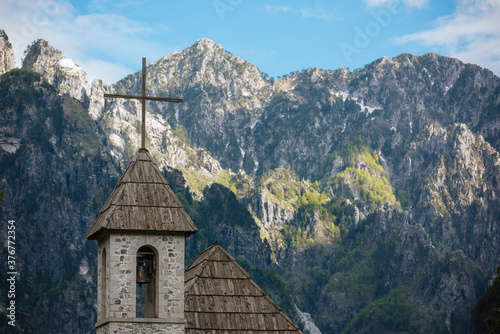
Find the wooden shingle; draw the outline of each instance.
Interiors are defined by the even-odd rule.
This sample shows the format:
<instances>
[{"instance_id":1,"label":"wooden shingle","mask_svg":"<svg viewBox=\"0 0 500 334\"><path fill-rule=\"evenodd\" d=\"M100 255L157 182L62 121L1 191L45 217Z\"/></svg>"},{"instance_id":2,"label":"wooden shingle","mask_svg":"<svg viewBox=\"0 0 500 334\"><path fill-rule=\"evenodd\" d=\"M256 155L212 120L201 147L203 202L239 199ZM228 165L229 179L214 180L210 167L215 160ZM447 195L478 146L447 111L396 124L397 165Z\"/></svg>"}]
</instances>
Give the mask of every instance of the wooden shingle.
<instances>
[{"instance_id":1,"label":"wooden shingle","mask_svg":"<svg viewBox=\"0 0 500 334\"><path fill-rule=\"evenodd\" d=\"M95 241L103 231L110 230L149 231L166 232L181 232L189 236L198 230L169 186L167 181L153 161L147 149L139 149L115 187L112 193L101 210L97 219L85 238Z\"/></svg>"},{"instance_id":2,"label":"wooden shingle","mask_svg":"<svg viewBox=\"0 0 500 334\"><path fill-rule=\"evenodd\" d=\"M245 270L217 243L202 252L185 272L185 303L186 333L191 334L199 333L206 334L267 334L271 333L290 334L297 334L301 332L298 326L284 314L281 310L251 278Z\"/></svg>"}]
</instances>

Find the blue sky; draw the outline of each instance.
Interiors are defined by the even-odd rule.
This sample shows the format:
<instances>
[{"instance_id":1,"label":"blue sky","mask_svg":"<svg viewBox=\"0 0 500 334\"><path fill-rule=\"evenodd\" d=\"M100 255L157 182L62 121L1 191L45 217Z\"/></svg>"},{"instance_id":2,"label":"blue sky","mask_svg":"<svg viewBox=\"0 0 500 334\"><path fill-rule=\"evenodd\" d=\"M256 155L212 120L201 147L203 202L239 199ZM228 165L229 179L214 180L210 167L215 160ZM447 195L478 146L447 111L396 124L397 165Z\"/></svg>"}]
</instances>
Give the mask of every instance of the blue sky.
<instances>
[{"instance_id":1,"label":"blue sky","mask_svg":"<svg viewBox=\"0 0 500 334\"><path fill-rule=\"evenodd\" d=\"M210 38L232 53L254 64L262 71L274 77L311 67L334 69L341 67L359 68L383 56L392 57L405 51L418 56L430 52L458 58L465 62L474 63L500 74L500 0L345 0L329 1L187 0L183 1L97 0L78 1L54 0L2 0L0 7L0 28L6 31L15 51L16 65L20 66L24 50L33 40L44 38L87 71L90 80L100 78L112 83L141 68L141 57L146 56L149 62L171 52L184 49L201 38Z\"/></svg>"}]
</instances>

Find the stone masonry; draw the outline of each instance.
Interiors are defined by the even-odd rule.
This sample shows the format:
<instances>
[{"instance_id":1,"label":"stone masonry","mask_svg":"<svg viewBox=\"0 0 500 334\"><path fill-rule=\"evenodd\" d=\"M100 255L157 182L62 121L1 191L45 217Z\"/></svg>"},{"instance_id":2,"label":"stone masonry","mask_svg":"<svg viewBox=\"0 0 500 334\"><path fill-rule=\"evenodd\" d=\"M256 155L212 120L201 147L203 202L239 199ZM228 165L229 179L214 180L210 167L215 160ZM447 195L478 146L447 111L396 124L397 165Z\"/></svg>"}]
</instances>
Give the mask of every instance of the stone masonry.
<instances>
[{"instance_id":1,"label":"stone masonry","mask_svg":"<svg viewBox=\"0 0 500 334\"><path fill-rule=\"evenodd\" d=\"M96 334L106 334L110 333L117 334L162 334L166 333L179 334L184 334L184 325L176 324L171 324L148 322L149 323L127 322L110 322L112 323L107 323L97 329Z\"/></svg>"},{"instance_id":2,"label":"stone masonry","mask_svg":"<svg viewBox=\"0 0 500 334\"><path fill-rule=\"evenodd\" d=\"M98 282L103 282L104 267L106 268L107 278L104 284L98 284L98 314L97 333L140 333L144 331L148 333L184 333L184 248L185 238L183 233L163 233L112 231L98 241ZM138 249L143 246L147 246L155 250L157 261L157 302L158 317L154 319L136 319L136 256ZM103 252L106 248L106 265L103 264ZM101 300L105 295L105 301Z\"/></svg>"}]
</instances>

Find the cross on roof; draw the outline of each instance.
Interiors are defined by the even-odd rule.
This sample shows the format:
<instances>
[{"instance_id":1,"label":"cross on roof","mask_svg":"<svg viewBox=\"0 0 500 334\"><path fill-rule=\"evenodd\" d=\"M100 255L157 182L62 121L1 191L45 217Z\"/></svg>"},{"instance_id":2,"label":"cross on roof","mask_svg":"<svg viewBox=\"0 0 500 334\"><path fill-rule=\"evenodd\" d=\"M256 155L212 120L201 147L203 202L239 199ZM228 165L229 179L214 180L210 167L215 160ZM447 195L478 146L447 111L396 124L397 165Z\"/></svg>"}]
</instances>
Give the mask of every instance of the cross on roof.
<instances>
[{"instance_id":1,"label":"cross on roof","mask_svg":"<svg viewBox=\"0 0 500 334\"><path fill-rule=\"evenodd\" d=\"M146 58L142 57L142 86L141 95L133 95L111 94L104 94L104 97L115 98L119 98L138 99L142 100L142 113L141 144L141 148L145 148L145 124L146 104L146 100L158 101L173 102L179 102L177 103L183 102L183 99L175 98L156 97L146 96Z\"/></svg>"}]
</instances>

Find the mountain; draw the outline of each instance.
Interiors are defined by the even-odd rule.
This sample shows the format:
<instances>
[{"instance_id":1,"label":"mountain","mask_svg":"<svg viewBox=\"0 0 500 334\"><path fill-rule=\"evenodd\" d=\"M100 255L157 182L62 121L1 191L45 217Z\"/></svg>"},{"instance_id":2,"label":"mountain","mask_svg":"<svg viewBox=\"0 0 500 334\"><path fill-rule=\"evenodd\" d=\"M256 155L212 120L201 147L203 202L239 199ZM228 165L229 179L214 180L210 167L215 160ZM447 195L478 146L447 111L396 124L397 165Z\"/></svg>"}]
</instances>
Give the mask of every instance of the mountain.
<instances>
[{"instance_id":1,"label":"mountain","mask_svg":"<svg viewBox=\"0 0 500 334\"><path fill-rule=\"evenodd\" d=\"M486 69L432 53L417 57L405 53L390 59L383 57L359 70L310 68L272 79L253 65L235 56L211 40L201 39L189 47L151 62L147 68L147 95L184 98L181 104L147 102L146 143L151 153L200 231L187 240L187 265L202 250L218 240L289 315L309 328L316 326L324 333L393 332L424 333L470 333L474 324L468 320L476 302L489 285L500 262L499 147L500 79ZM16 220L19 243L19 332L29 332L46 325L44 319L58 317L50 323L50 332L67 332L79 327L91 332L95 318L95 246L83 238L139 144L139 102L103 98L103 93L139 94L141 77L138 71L111 85L99 79L88 85L84 71L42 39L29 46L21 70L7 66L1 77L0 187L5 194L0 217Z\"/></svg>"},{"instance_id":2,"label":"mountain","mask_svg":"<svg viewBox=\"0 0 500 334\"><path fill-rule=\"evenodd\" d=\"M3 219L15 220L16 235L15 246L15 265L19 275L16 286L16 331L20 333L36 332L43 328L50 332L76 332L81 328L89 329L96 316L93 307L95 303L95 293L92 288L95 284L96 270L93 255L95 246L88 243L81 236L87 233L89 222L95 219L95 214L120 176L119 171L106 149L106 136L92 120L80 102L66 95L60 96L55 88L41 78L38 73L22 69L13 69L0 77L0 105L2 121L0 146L2 150L0 154L2 180L1 188L5 194L4 202L0 207L0 215ZM11 330L2 311L2 332L10 334ZM7 284L1 284L2 293L7 294ZM2 270L2 281L7 279L7 270Z\"/></svg>"},{"instance_id":3,"label":"mountain","mask_svg":"<svg viewBox=\"0 0 500 334\"><path fill-rule=\"evenodd\" d=\"M6 34L3 30L0 30L0 56L1 54L0 61L0 75L3 74L8 71L15 67L14 55L12 50L12 46L8 40L8 36Z\"/></svg>"}]
</instances>

